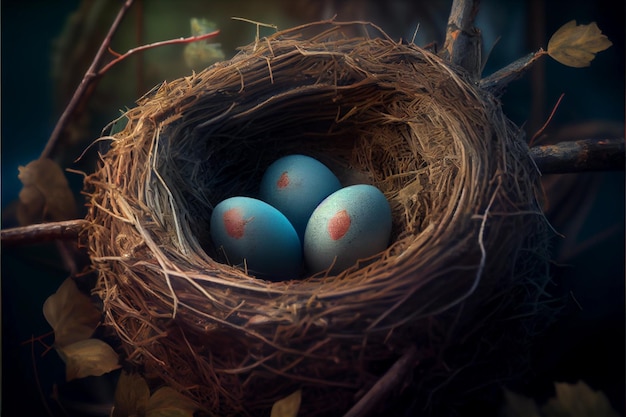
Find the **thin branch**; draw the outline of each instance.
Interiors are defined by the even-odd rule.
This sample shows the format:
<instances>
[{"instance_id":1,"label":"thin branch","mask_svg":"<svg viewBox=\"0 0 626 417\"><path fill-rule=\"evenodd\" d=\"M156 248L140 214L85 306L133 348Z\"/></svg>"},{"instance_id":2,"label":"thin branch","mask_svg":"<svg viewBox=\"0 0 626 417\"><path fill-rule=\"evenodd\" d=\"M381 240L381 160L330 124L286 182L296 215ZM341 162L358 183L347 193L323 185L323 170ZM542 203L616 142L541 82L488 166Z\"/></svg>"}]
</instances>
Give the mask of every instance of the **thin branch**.
<instances>
[{"instance_id":1,"label":"thin branch","mask_svg":"<svg viewBox=\"0 0 626 417\"><path fill-rule=\"evenodd\" d=\"M417 358L417 350L415 346L411 346L389 369L376 383L343 417L364 417L373 413L380 404L395 390L402 384L407 376L413 371Z\"/></svg>"},{"instance_id":2,"label":"thin branch","mask_svg":"<svg viewBox=\"0 0 626 417\"><path fill-rule=\"evenodd\" d=\"M542 126L533 136L530 140L528 145L532 147L535 143L537 139L545 130L553 118L564 96L564 93L562 93L556 103L551 112L551 113L546 121Z\"/></svg>"},{"instance_id":3,"label":"thin branch","mask_svg":"<svg viewBox=\"0 0 626 417\"><path fill-rule=\"evenodd\" d=\"M105 55L111 42L113 35L117 30L124 16L133 3L133 0L126 0L120 9L104 40L96 54L92 63L86 72L82 80L64 111L58 121L40 157L41 158L49 158L53 150L69 120L88 88L97 76L96 71Z\"/></svg>"},{"instance_id":4,"label":"thin branch","mask_svg":"<svg viewBox=\"0 0 626 417\"><path fill-rule=\"evenodd\" d=\"M530 154L538 167L543 174L556 174L593 171L620 171L625 169L625 145L624 138L603 140L588 139L573 141L566 141L551 145L543 145L530 148Z\"/></svg>"},{"instance_id":5,"label":"thin branch","mask_svg":"<svg viewBox=\"0 0 626 417\"><path fill-rule=\"evenodd\" d=\"M506 86L513 81L519 78L527 72L538 59L547 53L547 52L542 49L538 51L527 55L517 60L503 68L482 79L479 84L481 88L489 91L494 95L499 96L503 93Z\"/></svg>"},{"instance_id":6,"label":"thin branch","mask_svg":"<svg viewBox=\"0 0 626 417\"><path fill-rule=\"evenodd\" d=\"M56 240L76 240L83 229L90 223L83 219L76 219L64 221L36 224L27 226L5 229L0 231L0 238L3 247L8 246L29 245L27 244L41 243Z\"/></svg>"},{"instance_id":7,"label":"thin branch","mask_svg":"<svg viewBox=\"0 0 626 417\"><path fill-rule=\"evenodd\" d=\"M150 49L167 45L191 43L208 39L216 36L220 33L219 29L215 31L201 35L188 37L184 38L185 37L152 43L153 44L144 45L131 49L124 54L118 56L103 67L97 72L97 76L101 76L107 72L114 65L134 54L140 52Z\"/></svg>"}]
</instances>

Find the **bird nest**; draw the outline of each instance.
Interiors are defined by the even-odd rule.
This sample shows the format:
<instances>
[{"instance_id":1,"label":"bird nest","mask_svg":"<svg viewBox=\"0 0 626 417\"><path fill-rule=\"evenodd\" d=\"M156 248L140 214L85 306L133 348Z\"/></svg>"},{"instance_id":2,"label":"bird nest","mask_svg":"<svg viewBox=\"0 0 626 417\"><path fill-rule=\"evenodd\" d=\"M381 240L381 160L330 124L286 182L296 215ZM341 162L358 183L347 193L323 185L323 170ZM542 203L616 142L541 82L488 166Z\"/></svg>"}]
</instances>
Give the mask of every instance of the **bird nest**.
<instances>
[{"instance_id":1,"label":"bird nest","mask_svg":"<svg viewBox=\"0 0 626 417\"><path fill-rule=\"evenodd\" d=\"M126 362L154 384L169 384L215 415L265 415L274 402L300 388L303 397L300 415L340 415L368 391L394 361L410 348L416 349L414 365L428 382L427 364L439 373L453 374L441 353L479 332L536 297L545 279L546 223L536 198L538 174L519 129L504 116L497 100L429 50L392 40L372 25L323 22L279 32L243 48L235 57L196 74L160 85L138 101L138 105L125 113L126 127L108 138L111 147L101 156L98 169L86 179L89 204L87 239L93 266L100 276L96 291L104 302L105 323L115 330ZM367 183L378 187L389 201L393 215L391 244L386 250L335 275L321 273L281 282L259 279L220 261L209 235L210 216L216 203L235 195L255 196L263 171L280 156L296 153L312 156L330 167L344 185ZM346 29L362 31L363 36L346 36Z\"/></svg>"}]
</instances>

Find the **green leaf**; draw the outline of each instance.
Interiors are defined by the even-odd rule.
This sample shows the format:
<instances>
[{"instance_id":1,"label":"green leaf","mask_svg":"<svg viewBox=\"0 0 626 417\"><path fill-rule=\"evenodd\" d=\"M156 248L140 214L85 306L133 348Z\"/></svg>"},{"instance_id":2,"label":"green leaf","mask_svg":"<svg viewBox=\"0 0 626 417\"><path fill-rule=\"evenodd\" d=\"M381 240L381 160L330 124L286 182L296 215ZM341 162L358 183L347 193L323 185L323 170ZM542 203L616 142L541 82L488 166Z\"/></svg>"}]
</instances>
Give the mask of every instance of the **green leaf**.
<instances>
[{"instance_id":1,"label":"green leaf","mask_svg":"<svg viewBox=\"0 0 626 417\"><path fill-rule=\"evenodd\" d=\"M564 25L556 31L549 41L547 49L548 54L554 59L563 64L572 67L587 67L595 57L596 53L604 50L611 46L612 42L602 33L595 22L585 25L577 25L575 19Z\"/></svg>"},{"instance_id":2,"label":"green leaf","mask_svg":"<svg viewBox=\"0 0 626 417\"><path fill-rule=\"evenodd\" d=\"M162 387L155 392L149 399L146 412L146 417L193 417L194 413L198 408L194 402L180 393L169 387Z\"/></svg>"},{"instance_id":3,"label":"green leaf","mask_svg":"<svg viewBox=\"0 0 626 417\"><path fill-rule=\"evenodd\" d=\"M55 343L57 347L62 347L90 338L101 320L101 313L95 306L87 296L80 292L73 279L67 278L61 285L55 293L47 298L43 306L43 315L54 331L55 337Z\"/></svg>"},{"instance_id":4,"label":"green leaf","mask_svg":"<svg viewBox=\"0 0 626 417\"><path fill-rule=\"evenodd\" d=\"M546 417L585 417L589 416L606 417L619 417L619 415L612 407L604 392L592 390L586 383L580 381L576 384L560 383L556 383L556 397L548 401L542 408L542 414Z\"/></svg>"},{"instance_id":5,"label":"green leaf","mask_svg":"<svg viewBox=\"0 0 626 417\"><path fill-rule=\"evenodd\" d=\"M67 381L82 378L89 376L100 376L104 374L120 368L118 355L110 346L101 340L97 339L87 339L62 347L58 348L58 352L66 364L66 377Z\"/></svg>"},{"instance_id":6,"label":"green leaf","mask_svg":"<svg viewBox=\"0 0 626 417\"><path fill-rule=\"evenodd\" d=\"M140 375L123 372L118 381L115 393L115 405L113 410L112 417L132 417L130 416L144 417L150 396L149 388L146 382Z\"/></svg>"},{"instance_id":7,"label":"green leaf","mask_svg":"<svg viewBox=\"0 0 626 417\"><path fill-rule=\"evenodd\" d=\"M279 400L273 404L270 417L297 417L301 402L301 397L302 393L301 390L298 390L283 399Z\"/></svg>"},{"instance_id":8,"label":"green leaf","mask_svg":"<svg viewBox=\"0 0 626 417\"><path fill-rule=\"evenodd\" d=\"M508 390L504 390L504 404L501 413L501 417L540 417L539 410L535 401L532 399Z\"/></svg>"}]
</instances>

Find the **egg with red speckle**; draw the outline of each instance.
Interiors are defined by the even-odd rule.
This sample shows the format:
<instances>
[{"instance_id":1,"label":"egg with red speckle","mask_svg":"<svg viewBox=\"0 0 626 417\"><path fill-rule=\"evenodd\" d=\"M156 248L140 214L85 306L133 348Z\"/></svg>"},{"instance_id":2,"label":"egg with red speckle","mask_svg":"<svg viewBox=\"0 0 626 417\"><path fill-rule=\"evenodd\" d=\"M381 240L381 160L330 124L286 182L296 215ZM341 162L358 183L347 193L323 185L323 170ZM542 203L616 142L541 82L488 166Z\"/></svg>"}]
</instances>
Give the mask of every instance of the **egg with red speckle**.
<instances>
[{"instance_id":1,"label":"egg with red speckle","mask_svg":"<svg viewBox=\"0 0 626 417\"><path fill-rule=\"evenodd\" d=\"M210 227L210 232L213 242L218 250L226 259L227 263L244 268L251 274L265 279L280 280L297 278L302 267L302 254L301 241L291 223L279 210L260 200L248 197L231 197L221 202L215 207L211 216Z\"/></svg>"},{"instance_id":2,"label":"egg with red speckle","mask_svg":"<svg viewBox=\"0 0 626 417\"><path fill-rule=\"evenodd\" d=\"M309 218L319 203L325 198L342 187L340 182L330 169L316 159L303 155L295 154L280 158L270 165L265 172L260 183L259 198L275 207L287 217L302 240Z\"/></svg>"},{"instance_id":3,"label":"egg with red speckle","mask_svg":"<svg viewBox=\"0 0 626 417\"><path fill-rule=\"evenodd\" d=\"M331 273L338 273L345 269L354 265L358 260L372 256L386 249L389 242L392 225L392 215L390 205L382 192L372 185L360 184L342 188L324 199L314 211L309 220L305 231L303 245L305 262L311 272L324 271L332 266Z\"/></svg>"}]
</instances>

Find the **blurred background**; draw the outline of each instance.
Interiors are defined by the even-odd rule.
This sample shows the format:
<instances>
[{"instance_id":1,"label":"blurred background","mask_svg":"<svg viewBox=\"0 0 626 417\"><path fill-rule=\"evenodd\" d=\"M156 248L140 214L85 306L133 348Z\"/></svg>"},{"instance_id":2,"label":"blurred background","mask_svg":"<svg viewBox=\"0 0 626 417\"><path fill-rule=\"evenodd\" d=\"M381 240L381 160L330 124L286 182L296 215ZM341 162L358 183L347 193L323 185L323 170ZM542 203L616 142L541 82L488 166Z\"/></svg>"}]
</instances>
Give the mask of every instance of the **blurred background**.
<instances>
[{"instance_id":1,"label":"blurred background","mask_svg":"<svg viewBox=\"0 0 626 417\"><path fill-rule=\"evenodd\" d=\"M172 45L150 50L125 60L105 74L70 123L51 156L63 167L90 172L93 168L93 156L74 162L86 147L99 136L104 126L158 83L191 74L220 59L233 57L239 47L254 41L256 26L230 18L234 16L274 25L280 29L337 15L337 20L368 20L378 25L393 38L411 40L418 25L415 44L443 43L451 1L365 0L264 0L196 1L136 0L112 40L111 48L119 54L140 45L192 35L191 18L201 19L199 30L221 29L218 37L198 46ZM564 237L553 243L554 281L549 290L566 300L559 320L536 341L530 381L514 388L535 399L550 395L554 381L583 382L607 394L614 408L624 415L625 336L624 309L624 171L544 176L548 218ZM561 25L575 18L580 24L595 21L614 46L598 54L589 68L568 68L545 56L526 76L510 85L502 98L504 112L532 137L547 119L561 93L565 96L544 134L543 143L580 139L624 137L624 46L625 6L611 1L482 0L476 24L483 34L484 57L488 56L483 75L487 75L526 54L546 46L549 38ZM61 1L6 1L1 2L1 180L2 228L16 226L16 201L22 185L17 177L18 168L39 157L56 122L92 60L122 2L109 0ZM70 415L107 416L116 374L65 384L63 365L56 353L45 349L54 341L41 310L44 302L69 274L53 243L2 249L2 416ZM66 174L80 206L82 175ZM65 398L65 410L60 409L54 398ZM272 33L274 29L261 27L261 36Z\"/></svg>"}]
</instances>

